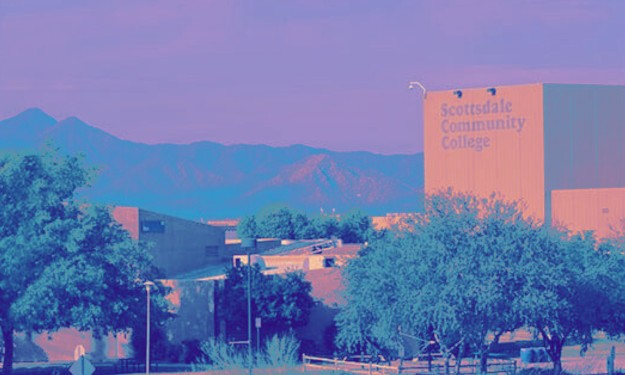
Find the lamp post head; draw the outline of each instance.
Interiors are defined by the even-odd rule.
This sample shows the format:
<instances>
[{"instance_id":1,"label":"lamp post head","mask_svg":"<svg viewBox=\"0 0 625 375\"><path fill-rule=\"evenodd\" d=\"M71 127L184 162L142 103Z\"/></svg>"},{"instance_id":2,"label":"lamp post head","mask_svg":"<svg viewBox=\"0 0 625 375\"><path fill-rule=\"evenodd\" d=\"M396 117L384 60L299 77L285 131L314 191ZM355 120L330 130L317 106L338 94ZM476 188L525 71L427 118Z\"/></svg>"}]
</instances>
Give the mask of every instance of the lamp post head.
<instances>
[{"instance_id":1,"label":"lamp post head","mask_svg":"<svg viewBox=\"0 0 625 375\"><path fill-rule=\"evenodd\" d=\"M421 82L417 81L410 81L409 84L408 88L411 89L418 87L422 90L424 99L428 98L427 97L427 91L425 87Z\"/></svg>"},{"instance_id":2,"label":"lamp post head","mask_svg":"<svg viewBox=\"0 0 625 375\"><path fill-rule=\"evenodd\" d=\"M150 287L156 286L154 285L156 284L151 281L147 281L142 284L147 288L145 289L149 291L152 288Z\"/></svg>"}]
</instances>

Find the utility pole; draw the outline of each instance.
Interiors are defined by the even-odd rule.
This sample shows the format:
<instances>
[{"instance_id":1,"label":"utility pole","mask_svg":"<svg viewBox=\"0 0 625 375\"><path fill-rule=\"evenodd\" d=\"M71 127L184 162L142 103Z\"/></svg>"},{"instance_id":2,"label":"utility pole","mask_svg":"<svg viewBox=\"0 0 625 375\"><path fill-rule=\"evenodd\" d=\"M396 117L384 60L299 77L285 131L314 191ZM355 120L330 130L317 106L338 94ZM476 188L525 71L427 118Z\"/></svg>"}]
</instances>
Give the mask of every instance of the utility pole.
<instances>
[{"instance_id":1,"label":"utility pole","mask_svg":"<svg viewBox=\"0 0 625 375\"><path fill-rule=\"evenodd\" d=\"M247 279L248 301L248 337L247 341L248 347L248 365L249 375L253 375L252 347L252 317L251 294L251 279L252 275L251 268L252 267L251 260L251 252L256 246L256 238L243 238L241 244L241 248L246 248L247 252L247 257L248 275Z\"/></svg>"},{"instance_id":2,"label":"utility pole","mask_svg":"<svg viewBox=\"0 0 625 375\"><path fill-rule=\"evenodd\" d=\"M253 367L252 360L252 328L251 324L252 320L251 303L251 262L250 247L247 251L248 275L248 287L247 285L248 293L248 351L249 371L249 375L253 375L252 365Z\"/></svg>"},{"instance_id":3,"label":"utility pole","mask_svg":"<svg viewBox=\"0 0 625 375\"><path fill-rule=\"evenodd\" d=\"M147 298L147 308L146 306L147 311L146 334L146 375L149 375L150 369L150 293L151 287L155 285L152 281L147 281L143 284L146 288Z\"/></svg>"}]
</instances>

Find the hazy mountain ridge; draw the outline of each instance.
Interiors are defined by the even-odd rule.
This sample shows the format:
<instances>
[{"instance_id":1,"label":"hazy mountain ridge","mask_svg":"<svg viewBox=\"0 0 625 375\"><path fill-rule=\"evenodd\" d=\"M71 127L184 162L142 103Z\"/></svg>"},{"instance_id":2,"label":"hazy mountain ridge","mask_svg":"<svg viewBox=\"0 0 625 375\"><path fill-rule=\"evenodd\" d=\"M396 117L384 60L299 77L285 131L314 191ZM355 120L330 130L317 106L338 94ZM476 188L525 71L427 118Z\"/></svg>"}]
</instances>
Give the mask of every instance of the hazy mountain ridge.
<instances>
[{"instance_id":1,"label":"hazy mountain ridge","mask_svg":"<svg viewBox=\"0 0 625 375\"><path fill-rule=\"evenodd\" d=\"M366 152L337 152L300 145L285 147L272 147L264 145L237 145L227 146L211 142L199 142L183 145L168 144L150 145L123 140L89 125L74 116L59 122L39 109L29 109L14 117L0 121L0 150L19 150L39 148L50 141L67 153L83 153L89 165L99 166L100 173L86 197L102 203L124 205L132 205L193 219L233 217L256 212L267 205L282 203L310 212L318 212L322 206L326 211L335 208L339 212L358 207L372 214L403 211L414 211L421 208L423 181L423 154L381 156Z\"/></svg>"}]
</instances>

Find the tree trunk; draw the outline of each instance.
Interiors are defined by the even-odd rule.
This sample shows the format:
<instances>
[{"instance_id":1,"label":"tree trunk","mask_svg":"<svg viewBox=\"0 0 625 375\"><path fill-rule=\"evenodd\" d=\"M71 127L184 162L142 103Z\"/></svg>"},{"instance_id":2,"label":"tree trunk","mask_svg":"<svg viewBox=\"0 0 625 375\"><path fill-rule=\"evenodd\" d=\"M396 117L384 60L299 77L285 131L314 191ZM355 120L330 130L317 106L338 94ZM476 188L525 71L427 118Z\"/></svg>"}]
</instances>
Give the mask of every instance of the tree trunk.
<instances>
[{"instance_id":1,"label":"tree trunk","mask_svg":"<svg viewBox=\"0 0 625 375\"><path fill-rule=\"evenodd\" d=\"M2 325L2 332L4 343L3 373L3 375L9 375L12 373L14 344L14 336L13 327L10 325Z\"/></svg>"},{"instance_id":2,"label":"tree trunk","mask_svg":"<svg viewBox=\"0 0 625 375\"><path fill-rule=\"evenodd\" d=\"M463 343L458 349L458 354L456 358L456 364L455 368L456 374L460 374L461 364L461 362L463 358L465 345Z\"/></svg>"},{"instance_id":3,"label":"tree trunk","mask_svg":"<svg viewBox=\"0 0 625 375\"><path fill-rule=\"evenodd\" d=\"M562 372L562 367L561 358L559 357L553 359L554 370L553 371L554 375L560 375Z\"/></svg>"},{"instance_id":4,"label":"tree trunk","mask_svg":"<svg viewBox=\"0 0 625 375\"><path fill-rule=\"evenodd\" d=\"M484 350L486 351L481 351L480 356L480 373L482 374L486 374L488 370L488 358L490 350Z\"/></svg>"},{"instance_id":5,"label":"tree trunk","mask_svg":"<svg viewBox=\"0 0 625 375\"><path fill-rule=\"evenodd\" d=\"M487 345L482 344L482 348L480 352L480 373L485 374L488 372L488 358L490 353L493 346L499 343L499 340L503 332L496 333L492 342Z\"/></svg>"},{"instance_id":6,"label":"tree trunk","mask_svg":"<svg viewBox=\"0 0 625 375\"><path fill-rule=\"evenodd\" d=\"M561 335L554 334L550 337L544 329L538 329L543 339L543 342L549 356L550 357L554 367L553 372L554 375L560 375L562 372L562 361L561 363L562 350L567 338L569 333L567 331L565 334Z\"/></svg>"},{"instance_id":7,"label":"tree trunk","mask_svg":"<svg viewBox=\"0 0 625 375\"><path fill-rule=\"evenodd\" d=\"M445 375L450 375L450 354L448 353L447 352L445 356L444 367Z\"/></svg>"},{"instance_id":8,"label":"tree trunk","mask_svg":"<svg viewBox=\"0 0 625 375\"><path fill-rule=\"evenodd\" d=\"M550 357L553 364L553 369L554 367L553 374L556 375L560 375L562 372L562 365L561 358L563 345L565 340L563 339L554 338L550 343L547 351Z\"/></svg>"}]
</instances>

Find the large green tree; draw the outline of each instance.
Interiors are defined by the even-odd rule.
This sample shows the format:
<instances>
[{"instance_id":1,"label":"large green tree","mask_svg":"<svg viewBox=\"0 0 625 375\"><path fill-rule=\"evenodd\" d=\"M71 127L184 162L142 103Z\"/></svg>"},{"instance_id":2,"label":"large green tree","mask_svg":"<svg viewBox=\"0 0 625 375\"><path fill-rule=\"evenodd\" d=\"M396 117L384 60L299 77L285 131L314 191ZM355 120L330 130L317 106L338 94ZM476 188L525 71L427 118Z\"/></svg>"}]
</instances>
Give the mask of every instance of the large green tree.
<instances>
[{"instance_id":1,"label":"large green tree","mask_svg":"<svg viewBox=\"0 0 625 375\"><path fill-rule=\"evenodd\" d=\"M232 267L227 271L224 289L220 303L225 318L227 331L230 338L241 339L247 339L247 287L248 273L251 274L252 307L253 317L260 317L262 321L262 337L270 337L275 334L283 333L295 328L303 326L308 323L309 318L314 302L310 294L311 290L311 284L305 280L301 272L291 272L284 275L263 275L257 266L243 266L239 267Z\"/></svg>"},{"instance_id":2,"label":"large green tree","mask_svg":"<svg viewBox=\"0 0 625 375\"><path fill-rule=\"evenodd\" d=\"M536 225L523 217L519 204L505 202L495 197L487 199L447 191L427 197L425 213L403 232L390 232L361 252L360 256L349 263L346 270L346 289L347 307L338 315L339 343L348 348L368 346L384 351L399 351L405 335L416 337L425 346L433 339L444 354L448 364L453 353L459 363L465 350L479 351L485 367L489 351L503 333L519 327L521 322L511 302L521 281L515 267L525 247L530 245ZM494 333L495 340L488 340L489 333Z\"/></svg>"},{"instance_id":3,"label":"large green tree","mask_svg":"<svg viewBox=\"0 0 625 375\"><path fill-rule=\"evenodd\" d=\"M396 327L401 326L403 334L418 337L424 343L434 339L448 360L453 352L458 362L466 350L479 353L485 371L487 354L503 333L524 326L534 330L543 341L557 374L562 371L561 359L563 346L569 338L582 343L583 350L592 343L593 335L599 330L615 336L625 333L625 258L622 238L600 242L590 233L574 235L532 222L522 214L521 205L502 201L493 196L486 200L447 191L427 197L424 214L405 232L391 233L374 242L346 267L347 307L338 315L339 343L348 348L374 347L381 350L398 349L402 338Z\"/></svg>"},{"instance_id":4,"label":"large green tree","mask_svg":"<svg viewBox=\"0 0 625 375\"><path fill-rule=\"evenodd\" d=\"M62 327L74 327L81 330L92 330L96 336L124 330L145 311L145 293L141 282L156 275L150 265L150 258L145 248L131 240L127 232L113 221L107 208L76 202L75 192L86 187L92 172L84 167L79 158L61 156L52 150L41 154L5 154L0 156L0 322L5 347L3 373L10 374L12 370L14 331L51 331Z\"/></svg>"},{"instance_id":5,"label":"large green tree","mask_svg":"<svg viewBox=\"0 0 625 375\"><path fill-rule=\"evenodd\" d=\"M545 230L541 233L540 246L528 248L517 266L524 278L516 299L516 307L526 326L533 328L542 340L554 366L554 373L559 374L562 370L562 349L569 338L581 343L583 352L593 341L593 335L599 330L617 336L625 332L625 257L623 253L622 241L599 241L590 233L571 235L567 233L554 230Z\"/></svg>"}]
</instances>

